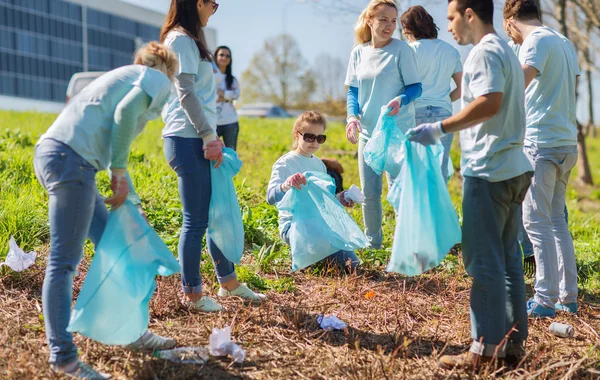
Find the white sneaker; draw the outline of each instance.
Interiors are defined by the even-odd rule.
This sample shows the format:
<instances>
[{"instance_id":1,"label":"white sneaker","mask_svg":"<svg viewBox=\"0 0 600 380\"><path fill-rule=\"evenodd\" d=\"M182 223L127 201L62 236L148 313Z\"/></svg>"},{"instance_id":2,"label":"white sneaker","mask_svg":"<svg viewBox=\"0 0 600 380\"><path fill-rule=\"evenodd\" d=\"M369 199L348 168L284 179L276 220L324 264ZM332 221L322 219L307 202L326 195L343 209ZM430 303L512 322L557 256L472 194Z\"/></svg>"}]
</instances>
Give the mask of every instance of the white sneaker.
<instances>
[{"instance_id":1,"label":"white sneaker","mask_svg":"<svg viewBox=\"0 0 600 380\"><path fill-rule=\"evenodd\" d=\"M201 298L194 302L185 299L182 301L183 305L189 309L198 311L207 312L219 312L223 310L223 307L217 303L216 299L206 296L202 296Z\"/></svg>"},{"instance_id":2,"label":"white sneaker","mask_svg":"<svg viewBox=\"0 0 600 380\"><path fill-rule=\"evenodd\" d=\"M250 301L254 303L260 303L267 300L267 296L261 293L257 293L248 288L245 284L240 284L236 289L229 291L221 287L218 292L219 297L233 297L231 296L239 297L246 300Z\"/></svg>"},{"instance_id":3,"label":"white sneaker","mask_svg":"<svg viewBox=\"0 0 600 380\"><path fill-rule=\"evenodd\" d=\"M128 345L124 346L124 349L132 351L146 351L165 350L173 348L176 346L176 340L172 338L164 337L158 335L153 333L148 329L138 340Z\"/></svg>"},{"instance_id":4,"label":"white sneaker","mask_svg":"<svg viewBox=\"0 0 600 380\"><path fill-rule=\"evenodd\" d=\"M101 380L110 379L113 377L111 375L103 373L97 371L92 368L87 364L78 360L77 360L69 364L62 366L52 366L53 370L62 373L70 378L78 379L97 380Z\"/></svg>"}]
</instances>

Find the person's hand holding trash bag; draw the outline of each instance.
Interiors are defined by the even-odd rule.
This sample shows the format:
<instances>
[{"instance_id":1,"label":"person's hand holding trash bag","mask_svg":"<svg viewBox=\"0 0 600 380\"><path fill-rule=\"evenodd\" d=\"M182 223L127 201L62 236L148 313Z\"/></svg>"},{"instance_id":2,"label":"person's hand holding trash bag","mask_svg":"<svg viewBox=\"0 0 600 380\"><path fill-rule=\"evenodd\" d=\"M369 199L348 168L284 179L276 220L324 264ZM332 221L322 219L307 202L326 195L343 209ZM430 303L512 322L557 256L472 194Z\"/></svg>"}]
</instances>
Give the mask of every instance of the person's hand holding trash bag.
<instances>
[{"instance_id":1,"label":"person's hand holding trash bag","mask_svg":"<svg viewBox=\"0 0 600 380\"><path fill-rule=\"evenodd\" d=\"M346 136L349 141L353 144L356 144L358 140L357 137L360 134L361 130L361 123L356 117L352 116L348 118L348 123L346 127Z\"/></svg>"},{"instance_id":2,"label":"person's hand holding trash bag","mask_svg":"<svg viewBox=\"0 0 600 380\"><path fill-rule=\"evenodd\" d=\"M129 186L127 180L126 173L126 169L119 169L115 168L112 169L111 184L111 188L113 192L113 196L105 199L105 203L111 206L112 209L117 209L126 201L129 190Z\"/></svg>"},{"instance_id":3,"label":"person's hand holding trash bag","mask_svg":"<svg viewBox=\"0 0 600 380\"><path fill-rule=\"evenodd\" d=\"M307 183L306 178L303 174L298 172L292 175L286 179L286 180L281 186L282 191L286 192L292 188L293 187L299 190L302 190L301 185L306 185Z\"/></svg>"},{"instance_id":4,"label":"person's hand holding trash bag","mask_svg":"<svg viewBox=\"0 0 600 380\"><path fill-rule=\"evenodd\" d=\"M221 165L223 158L222 150L224 146L224 144L221 139L215 138L216 139L209 142L205 142L205 146L203 148L205 158L211 161L216 161L214 167L217 168Z\"/></svg>"},{"instance_id":5,"label":"person's hand holding trash bag","mask_svg":"<svg viewBox=\"0 0 600 380\"><path fill-rule=\"evenodd\" d=\"M401 107L401 103L399 99L400 98L394 98L387 104L387 108L389 109L388 115L390 116L394 116L398 115Z\"/></svg>"},{"instance_id":6,"label":"person's hand holding trash bag","mask_svg":"<svg viewBox=\"0 0 600 380\"><path fill-rule=\"evenodd\" d=\"M446 134L442 126L442 122L440 121L435 123L425 123L420 125L415 128L410 129L407 133L407 137L409 141L416 142L421 144L425 146L434 145L439 143L441 137Z\"/></svg>"}]
</instances>

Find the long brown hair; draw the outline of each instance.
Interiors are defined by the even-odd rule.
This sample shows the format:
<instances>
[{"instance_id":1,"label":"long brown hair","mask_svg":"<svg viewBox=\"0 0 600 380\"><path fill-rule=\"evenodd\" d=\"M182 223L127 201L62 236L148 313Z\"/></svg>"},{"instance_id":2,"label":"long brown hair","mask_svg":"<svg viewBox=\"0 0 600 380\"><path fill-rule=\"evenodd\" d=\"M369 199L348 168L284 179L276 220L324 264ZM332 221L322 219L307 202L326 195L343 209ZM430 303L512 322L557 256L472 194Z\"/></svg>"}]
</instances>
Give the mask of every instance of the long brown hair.
<instances>
[{"instance_id":1,"label":"long brown hair","mask_svg":"<svg viewBox=\"0 0 600 380\"><path fill-rule=\"evenodd\" d=\"M203 29L201 25L197 6L198 0L171 0L171 4L164 23L160 33L160 42L163 43L166 37L169 32L175 29L179 29L194 40L198 48L202 60L212 61L213 57L207 46L206 40ZM206 3L210 1L205 0L200 0Z\"/></svg>"},{"instance_id":2,"label":"long brown hair","mask_svg":"<svg viewBox=\"0 0 600 380\"><path fill-rule=\"evenodd\" d=\"M438 37L438 28L434 21L432 16L421 6L412 6L403 13L400 19L401 24L405 34L412 34L415 39L434 39Z\"/></svg>"}]
</instances>

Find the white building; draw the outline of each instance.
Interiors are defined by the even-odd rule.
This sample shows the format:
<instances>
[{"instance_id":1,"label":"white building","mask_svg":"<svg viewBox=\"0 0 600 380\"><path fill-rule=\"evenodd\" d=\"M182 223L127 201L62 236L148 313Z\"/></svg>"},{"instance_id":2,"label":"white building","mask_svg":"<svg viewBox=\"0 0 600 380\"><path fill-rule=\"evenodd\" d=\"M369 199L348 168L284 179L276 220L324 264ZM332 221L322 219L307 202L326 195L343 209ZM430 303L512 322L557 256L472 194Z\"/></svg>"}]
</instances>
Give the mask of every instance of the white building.
<instances>
[{"instance_id":1,"label":"white building","mask_svg":"<svg viewBox=\"0 0 600 380\"><path fill-rule=\"evenodd\" d=\"M157 40L165 15L145 8L117 0L0 0L0 108L7 109L59 112L64 104L67 85L72 74L82 71L105 71L131 63L134 51L143 43L152 40ZM211 49L216 48L216 32L212 29L205 29L207 40Z\"/></svg>"}]
</instances>

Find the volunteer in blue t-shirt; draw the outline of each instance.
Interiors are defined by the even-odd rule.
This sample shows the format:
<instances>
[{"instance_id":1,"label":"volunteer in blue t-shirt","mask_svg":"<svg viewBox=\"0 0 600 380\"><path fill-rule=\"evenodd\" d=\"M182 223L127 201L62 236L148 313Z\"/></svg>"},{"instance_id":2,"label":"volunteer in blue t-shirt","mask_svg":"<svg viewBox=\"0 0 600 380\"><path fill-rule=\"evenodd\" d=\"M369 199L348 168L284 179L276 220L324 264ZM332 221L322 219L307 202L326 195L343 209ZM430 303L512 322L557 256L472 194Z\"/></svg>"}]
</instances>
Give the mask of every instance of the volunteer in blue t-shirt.
<instances>
[{"instance_id":1,"label":"volunteer in blue t-shirt","mask_svg":"<svg viewBox=\"0 0 600 380\"><path fill-rule=\"evenodd\" d=\"M422 96L414 101L416 117L416 124L431 123L444 120L452 115L452 103L460 98L461 94L462 68L460 53L454 47L438 38L438 28L430 14L421 6L411 6L400 18L403 32L409 41L409 45L415 52L417 64L422 81ZM444 179L448 180L448 162L454 134L448 133L440 139L444 148L443 160L441 168ZM451 91L451 79L455 82L456 88Z\"/></svg>"},{"instance_id":2,"label":"volunteer in blue t-shirt","mask_svg":"<svg viewBox=\"0 0 600 380\"><path fill-rule=\"evenodd\" d=\"M128 197L140 206L127 170L129 151L133 138L141 133L147 122L156 118L169 96L172 78L177 66L177 59L165 46L152 42L140 48L135 58L135 64L118 68L101 76L72 98L51 126L38 142L35 149L34 167L37 178L49 194L50 250L42 292L43 310L51 364L55 370L76 378L102 379L106 377L78 359L78 352L71 333L67 331L70 317L74 274L82 258L84 244L87 237L97 246L101 238L108 218L107 204L117 209ZM174 339L164 338L147 331L140 339L126 348L133 349L171 349L176 343ZM96 172L111 169L111 187L114 195L105 200L98 192L95 179Z\"/></svg>"},{"instance_id":3,"label":"volunteer in blue t-shirt","mask_svg":"<svg viewBox=\"0 0 600 380\"><path fill-rule=\"evenodd\" d=\"M359 174L365 198L363 206L363 217L365 232L372 248L381 248L382 242L382 176L375 173L364 161L363 150L375 127L382 107L387 105L390 110L389 114L395 117L397 127L406 132L415 125L415 112L412 102L422 94L421 81L414 53L407 43L392 37L397 27L398 10L395 0L371 0L360 16L355 27L355 36L357 44L351 53L345 84L349 87L347 99L348 121L346 132L347 139L354 144L358 143ZM392 179L388 177L388 185L392 184Z\"/></svg>"},{"instance_id":4,"label":"volunteer in blue t-shirt","mask_svg":"<svg viewBox=\"0 0 600 380\"><path fill-rule=\"evenodd\" d=\"M183 209L183 222L178 251L182 272L183 305L192 310L207 312L215 312L223 310L214 298L203 295L200 267L203 239L207 229L211 194L211 160L216 168L223 160L222 149L225 145L217 136L217 92L213 64L213 57L206 44L203 29L217 9L219 4L209 0L172 0L165 24L161 31L161 39L178 57L180 64L174 79L175 90L163 110L164 127L163 132L165 158L177 175L179 191ZM253 302L260 302L266 296L254 292L245 285L238 282L233 263L229 261L207 234L208 251L213 261L220 287L218 294L222 297L236 296Z\"/></svg>"},{"instance_id":5,"label":"volunteer in blue t-shirt","mask_svg":"<svg viewBox=\"0 0 600 380\"><path fill-rule=\"evenodd\" d=\"M577 54L573 45L567 38L542 24L539 18L539 10L534 0L510 0L505 2L504 15L506 31L517 47L518 57L525 75L525 100L526 118L525 151L534 168L534 175L531 187L523 204L523 224L533 246L536 265L535 295L528 303L528 314L532 317L554 317L558 309L576 314L578 307L577 271L573 241L565 217L566 190L570 175L577 161L576 84L580 71Z\"/></svg>"},{"instance_id":6,"label":"volunteer in blue t-shirt","mask_svg":"<svg viewBox=\"0 0 600 380\"><path fill-rule=\"evenodd\" d=\"M423 124L409 132L409 140L427 145L436 144L444 134L459 131L462 154L460 173L464 176L462 241L463 259L466 271L473 279L470 302L472 341L469 352L458 355L445 355L439 358L440 364L446 367L459 367L472 370L482 364L489 363L498 358L507 358L518 363L525 354L524 344L528 335L525 287L521 255L518 249L517 235L520 222L520 209L532 177L532 167L523 150L525 132L524 77L520 64L508 44L497 35L493 26L494 0L451 0L448 5L449 30L460 45L474 44L464 65L461 112L443 121Z\"/></svg>"}]
</instances>

